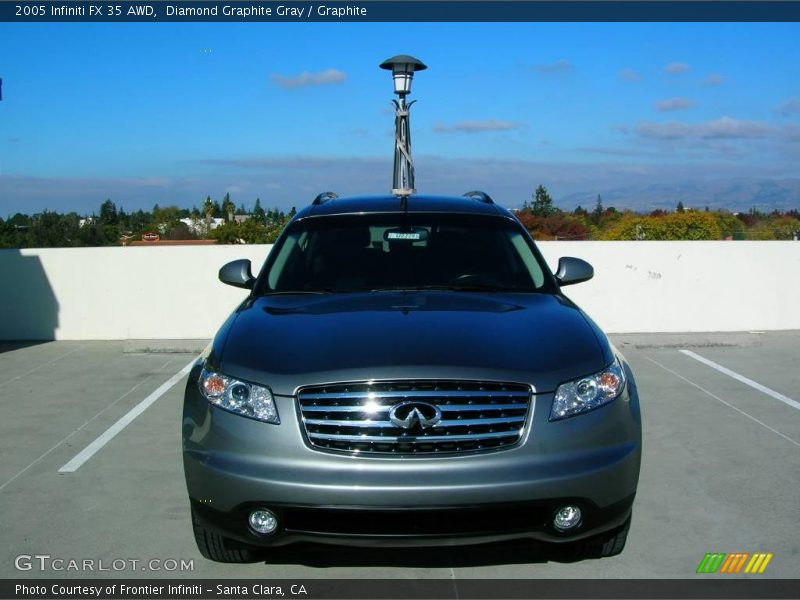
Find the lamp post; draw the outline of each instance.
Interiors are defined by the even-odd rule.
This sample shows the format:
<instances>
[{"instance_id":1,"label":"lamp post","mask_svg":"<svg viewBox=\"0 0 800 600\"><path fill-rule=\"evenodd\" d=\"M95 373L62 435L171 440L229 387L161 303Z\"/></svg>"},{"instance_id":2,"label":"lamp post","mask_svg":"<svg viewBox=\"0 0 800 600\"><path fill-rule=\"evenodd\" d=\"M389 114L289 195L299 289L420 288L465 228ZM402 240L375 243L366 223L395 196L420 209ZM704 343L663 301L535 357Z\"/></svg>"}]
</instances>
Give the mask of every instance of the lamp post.
<instances>
[{"instance_id":1,"label":"lamp post","mask_svg":"<svg viewBox=\"0 0 800 600\"><path fill-rule=\"evenodd\" d=\"M405 98L411 91L411 85L414 72L427 69L426 65L414 57L406 55L399 55L388 59L381 63L380 68L393 71L394 93L400 98L393 101L396 109L395 118L395 143L392 193L400 198L405 202L408 196L415 192L414 183L414 171L411 153L410 124L409 126L410 108L414 101L407 104Z\"/></svg>"}]
</instances>

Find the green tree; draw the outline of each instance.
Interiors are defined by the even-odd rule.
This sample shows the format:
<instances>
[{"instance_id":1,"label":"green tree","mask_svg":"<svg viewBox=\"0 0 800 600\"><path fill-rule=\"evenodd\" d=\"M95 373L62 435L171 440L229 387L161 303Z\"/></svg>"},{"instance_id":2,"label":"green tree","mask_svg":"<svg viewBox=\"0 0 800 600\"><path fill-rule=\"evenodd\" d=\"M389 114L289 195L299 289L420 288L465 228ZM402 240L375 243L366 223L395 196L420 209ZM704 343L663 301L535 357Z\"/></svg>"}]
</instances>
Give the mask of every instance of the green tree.
<instances>
[{"instance_id":1,"label":"green tree","mask_svg":"<svg viewBox=\"0 0 800 600\"><path fill-rule=\"evenodd\" d=\"M105 246L110 245L110 241L106 237L108 232L105 227L101 225L94 219L89 220L87 219L83 226L78 229L77 236L80 246L93 247Z\"/></svg>"},{"instance_id":2,"label":"green tree","mask_svg":"<svg viewBox=\"0 0 800 600\"><path fill-rule=\"evenodd\" d=\"M602 195L598 194L596 201L595 207L592 213L598 217L602 216L604 209L602 201L601 196Z\"/></svg>"},{"instance_id":3,"label":"green tree","mask_svg":"<svg viewBox=\"0 0 800 600\"><path fill-rule=\"evenodd\" d=\"M66 247L74 245L74 241L77 236L77 222L73 227L69 220L57 213L44 210L46 211L34 216L32 224L28 230L26 243L28 247Z\"/></svg>"},{"instance_id":4,"label":"green tree","mask_svg":"<svg viewBox=\"0 0 800 600\"><path fill-rule=\"evenodd\" d=\"M793 240L795 235L800 229L800 220L790 213L774 212L768 216L764 216L747 229L746 234L746 239L759 240Z\"/></svg>"},{"instance_id":5,"label":"green tree","mask_svg":"<svg viewBox=\"0 0 800 600\"><path fill-rule=\"evenodd\" d=\"M268 242L270 230L264 223L257 221L253 216L240 224L238 230L239 238L248 244L263 244Z\"/></svg>"},{"instance_id":6,"label":"green tree","mask_svg":"<svg viewBox=\"0 0 800 600\"><path fill-rule=\"evenodd\" d=\"M186 223L179 221L174 224L168 232L168 239L173 240L188 240L197 239L197 236Z\"/></svg>"},{"instance_id":7,"label":"green tree","mask_svg":"<svg viewBox=\"0 0 800 600\"><path fill-rule=\"evenodd\" d=\"M770 220L770 225L773 231L775 239L782 240L792 240L797 233L800 232L800 219L798 219L788 215L781 215Z\"/></svg>"},{"instance_id":8,"label":"green tree","mask_svg":"<svg viewBox=\"0 0 800 600\"><path fill-rule=\"evenodd\" d=\"M217 240L217 243L224 244L235 244L240 243L241 235L240 237L239 226L236 222L224 222L209 233L210 238Z\"/></svg>"},{"instance_id":9,"label":"green tree","mask_svg":"<svg viewBox=\"0 0 800 600\"><path fill-rule=\"evenodd\" d=\"M601 198L600 194L598 194L595 206L591 214L591 220L595 225L599 225L604 213L604 209Z\"/></svg>"},{"instance_id":10,"label":"green tree","mask_svg":"<svg viewBox=\"0 0 800 600\"><path fill-rule=\"evenodd\" d=\"M720 229L722 239L730 238L729 237L735 240L740 240L744 239L744 224L734 215L727 211L720 210L713 213L711 213L715 218Z\"/></svg>"},{"instance_id":11,"label":"green tree","mask_svg":"<svg viewBox=\"0 0 800 600\"><path fill-rule=\"evenodd\" d=\"M676 212L679 213L684 213L685 211L684 205L683 205L682 201L679 201L676 208Z\"/></svg>"},{"instance_id":12,"label":"green tree","mask_svg":"<svg viewBox=\"0 0 800 600\"><path fill-rule=\"evenodd\" d=\"M107 199L100 205L99 218L100 223L104 225L117 225L119 217L116 205L109 199Z\"/></svg>"},{"instance_id":13,"label":"green tree","mask_svg":"<svg viewBox=\"0 0 800 600\"><path fill-rule=\"evenodd\" d=\"M179 208L175 206L167 206L162 208L158 208L152 215L152 222L162 235L166 235L180 223L180 216L181 212Z\"/></svg>"},{"instance_id":14,"label":"green tree","mask_svg":"<svg viewBox=\"0 0 800 600\"><path fill-rule=\"evenodd\" d=\"M127 221L126 229L130 231L135 235L138 236L152 228L152 214L144 211L140 209L134 213L130 214Z\"/></svg>"},{"instance_id":15,"label":"green tree","mask_svg":"<svg viewBox=\"0 0 800 600\"><path fill-rule=\"evenodd\" d=\"M721 238L721 230L713 214L694 211L686 211L682 213L672 213L661 217L641 216L630 213L624 216L611 228L603 234L604 239L615 240L717 240Z\"/></svg>"},{"instance_id":16,"label":"green tree","mask_svg":"<svg viewBox=\"0 0 800 600\"><path fill-rule=\"evenodd\" d=\"M207 197L203 204L203 211L205 216L206 224L206 230L209 231L211 230L211 221L214 216L215 212L215 204L212 200L210 196Z\"/></svg>"},{"instance_id":17,"label":"green tree","mask_svg":"<svg viewBox=\"0 0 800 600\"><path fill-rule=\"evenodd\" d=\"M234 221L234 214L236 209L235 204L231 201L229 193L226 193L223 200L221 208L227 219L230 222Z\"/></svg>"},{"instance_id":18,"label":"green tree","mask_svg":"<svg viewBox=\"0 0 800 600\"><path fill-rule=\"evenodd\" d=\"M22 248L27 247L27 232L31 225L31 217L17 212L14 216L6 220L4 226L0 227L0 247L5 248Z\"/></svg>"},{"instance_id":19,"label":"green tree","mask_svg":"<svg viewBox=\"0 0 800 600\"><path fill-rule=\"evenodd\" d=\"M258 223L263 224L266 222L266 213L261 205L260 198L257 198L251 219Z\"/></svg>"},{"instance_id":20,"label":"green tree","mask_svg":"<svg viewBox=\"0 0 800 600\"><path fill-rule=\"evenodd\" d=\"M531 209L533 215L541 217L546 217L558 211L553 205L553 200L543 185L539 185L536 189L533 195L533 203Z\"/></svg>"}]
</instances>

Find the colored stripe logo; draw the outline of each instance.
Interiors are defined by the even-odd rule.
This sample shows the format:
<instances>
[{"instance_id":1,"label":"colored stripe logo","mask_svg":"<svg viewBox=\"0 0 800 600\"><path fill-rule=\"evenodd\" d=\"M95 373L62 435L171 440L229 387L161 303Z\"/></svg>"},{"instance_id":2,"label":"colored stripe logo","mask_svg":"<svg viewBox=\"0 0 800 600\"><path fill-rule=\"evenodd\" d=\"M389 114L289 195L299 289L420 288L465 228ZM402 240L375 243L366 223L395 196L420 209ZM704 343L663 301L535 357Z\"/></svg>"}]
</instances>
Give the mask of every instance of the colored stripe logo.
<instances>
[{"instance_id":1,"label":"colored stripe logo","mask_svg":"<svg viewBox=\"0 0 800 600\"><path fill-rule=\"evenodd\" d=\"M741 573L750 574L760 574L764 573L768 565L773 557L773 553L758 553L737 552L729 554L721 553L706 553L696 570L697 574L737 574Z\"/></svg>"}]
</instances>

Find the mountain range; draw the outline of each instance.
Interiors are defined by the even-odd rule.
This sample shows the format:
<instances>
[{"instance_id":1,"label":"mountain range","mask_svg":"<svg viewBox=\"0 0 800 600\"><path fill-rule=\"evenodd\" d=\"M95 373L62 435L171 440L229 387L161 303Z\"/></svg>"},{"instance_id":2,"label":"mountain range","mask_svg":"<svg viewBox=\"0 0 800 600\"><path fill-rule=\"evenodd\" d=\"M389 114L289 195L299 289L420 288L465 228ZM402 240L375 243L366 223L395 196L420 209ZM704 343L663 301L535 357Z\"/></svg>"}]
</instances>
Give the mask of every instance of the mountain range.
<instances>
[{"instance_id":1,"label":"mountain range","mask_svg":"<svg viewBox=\"0 0 800 600\"><path fill-rule=\"evenodd\" d=\"M555 204L564 211L572 211L579 205L590 211L595 207L599 192L603 206L647 212L657 209L674 210L680 200L686 208L705 209L724 209L734 212L743 212L754 208L764 212L800 209L800 178L782 179L757 179L732 178L698 182L646 184L614 188L592 192L578 192L555 198Z\"/></svg>"}]
</instances>

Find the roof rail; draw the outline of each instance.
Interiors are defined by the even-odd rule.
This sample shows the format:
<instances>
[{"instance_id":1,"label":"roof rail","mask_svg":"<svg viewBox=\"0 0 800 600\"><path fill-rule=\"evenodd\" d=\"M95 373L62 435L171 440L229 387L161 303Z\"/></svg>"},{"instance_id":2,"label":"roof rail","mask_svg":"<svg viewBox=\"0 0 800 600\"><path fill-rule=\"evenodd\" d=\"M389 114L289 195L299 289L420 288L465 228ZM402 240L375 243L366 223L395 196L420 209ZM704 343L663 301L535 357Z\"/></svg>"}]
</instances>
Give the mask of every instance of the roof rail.
<instances>
[{"instance_id":1,"label":"roof rail","mask_svg":"<svg viewBox=\"0 0 800 600\"><path fill-rule=\"evenodd\" d=\"M482 191L476 190L474 191L470 191L464 194L463 193L463 197L476 199L484 203L490 204L494 204L493 199L489 195Z\"/></svg>"},{"instance_id":2,"label":"roof rail","mask_svg":"<svg viewBox=\"0 0 800 600\"><path fill-rule=\"evenodd\" d=\"M312 205L319 205L325 202L336 199L339 196L335 193L330 191L325 192L321 193L313 200Z\"/></svg>"}]
</instances>

